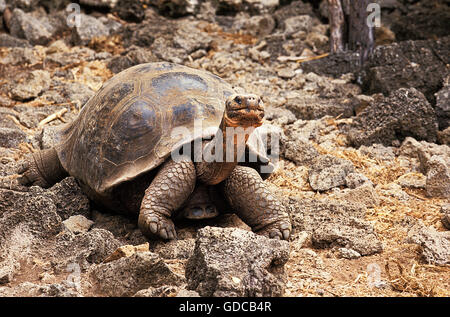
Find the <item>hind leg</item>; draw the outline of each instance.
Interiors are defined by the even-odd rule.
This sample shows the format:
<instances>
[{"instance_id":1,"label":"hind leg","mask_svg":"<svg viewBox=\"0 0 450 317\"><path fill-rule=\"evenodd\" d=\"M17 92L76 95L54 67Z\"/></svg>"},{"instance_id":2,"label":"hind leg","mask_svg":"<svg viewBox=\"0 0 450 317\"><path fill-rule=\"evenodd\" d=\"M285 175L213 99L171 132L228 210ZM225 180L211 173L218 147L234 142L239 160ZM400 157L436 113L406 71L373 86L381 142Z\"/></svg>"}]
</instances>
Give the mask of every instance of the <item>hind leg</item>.
<instances>
[{"instance_id":1,"label":"hind leg","mask_svg":"<svg viewBox=\"0 0 450 317\"><path fill-rule=\"evenodd\" d=\"M22 175L18 179L19 183L26 186L36 185L45 188L50 187L67 176L68 175L62 166L58 157L56 150L52 148L34 153L24 161L23 161L18 170L18 174Z\"/></svg>"}]
</instances>

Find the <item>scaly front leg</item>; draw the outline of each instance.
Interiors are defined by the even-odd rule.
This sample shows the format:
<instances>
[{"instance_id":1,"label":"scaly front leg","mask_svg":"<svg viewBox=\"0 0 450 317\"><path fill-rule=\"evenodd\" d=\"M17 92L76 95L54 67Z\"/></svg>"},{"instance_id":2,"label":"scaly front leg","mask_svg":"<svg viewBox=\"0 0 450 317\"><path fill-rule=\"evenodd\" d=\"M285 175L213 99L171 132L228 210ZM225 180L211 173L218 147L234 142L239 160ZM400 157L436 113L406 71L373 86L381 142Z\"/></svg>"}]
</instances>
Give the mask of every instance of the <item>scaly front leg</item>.
<instances>
[{"instance_id":1,"label":"scaly front leg","mask_svg":"<svg viewBox=\"0 0 450 317\"><path fill-rule=\"evenodd\" d=\"M176 233L174 225L171 219L172 213L182 206L182 205L194 190L196 181L196 172L194 164L189 160L184 160L177 162L169 159L162 167L150 185L146 190L141 205L138 223L140 230L149 238L159 237L163 239L176 239Z\"/></svg>"},{"instance_id":2,"label":"scaly front leg","mask_svg":"<svg viewBox=\"0 0 450 317\"><path fill-rule=\"evenodd\" d=\"M271 238L284 239L288 240L292 228L288 213L283 205L276 196L272 194L256 170L249 167L237 166L224 182L224 194L236 214L257 233Z\"/></svg>"}]
</instances>

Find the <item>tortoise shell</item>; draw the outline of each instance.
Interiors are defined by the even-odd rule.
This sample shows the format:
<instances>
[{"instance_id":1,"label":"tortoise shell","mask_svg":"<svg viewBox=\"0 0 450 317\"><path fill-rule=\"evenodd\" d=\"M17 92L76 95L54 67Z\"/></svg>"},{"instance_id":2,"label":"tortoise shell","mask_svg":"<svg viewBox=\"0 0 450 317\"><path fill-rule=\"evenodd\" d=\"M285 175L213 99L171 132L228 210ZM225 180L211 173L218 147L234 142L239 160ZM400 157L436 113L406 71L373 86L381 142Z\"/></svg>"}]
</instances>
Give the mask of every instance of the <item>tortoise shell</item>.
<instances>
[{"instance_id":1,"label":"tortoise shell","mask_svg":"<svg viewBox=\"0 0 450 317\"><path fill-rule=\"evenodd\" d=\"M97 194L103 194L113 187L121 183L153 169L167 159L174 147L181 141L182 135L175 136L171 133L178 127L186 128L191 132L192 138L184 141L189 142L193 141L195 120L201 120L203 128L212 128L209 133L213 134L218 129L223 116L227 97L235 93L231 85L211 73L171 63L162 62L142 64L126 69L106 82L98 92L83 107L76 120L66 126L61 132L59 143L56 149L62 165L70 174L80 180Z\"/></svg>"}]
</instances>

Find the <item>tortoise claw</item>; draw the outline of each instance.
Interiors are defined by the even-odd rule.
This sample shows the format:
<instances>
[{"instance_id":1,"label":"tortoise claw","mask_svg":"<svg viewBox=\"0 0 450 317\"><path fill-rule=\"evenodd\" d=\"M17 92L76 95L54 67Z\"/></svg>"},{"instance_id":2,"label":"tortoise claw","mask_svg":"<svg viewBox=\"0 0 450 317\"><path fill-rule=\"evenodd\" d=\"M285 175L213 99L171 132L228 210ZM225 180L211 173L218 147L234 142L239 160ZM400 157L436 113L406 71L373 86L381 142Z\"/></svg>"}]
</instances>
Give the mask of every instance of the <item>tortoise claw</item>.
<instances>
[{"instance_id":1,"label":"tortoise claw","mask_svg":"<svg viewBox=\"0 0 450 317\"><path fill-rule=\"evenodd\" d=\"M139 227L145 236L151 239L158 237L165 240L172 240L177 238L175 227L171 219L164 216L154 213L148 214L143 214L141 213L139 217L138 223Z\"/></svg>"},{"instance_id":2,"label":"tortoise claw","mask_svg":"<svg viewBox=\"0 0 450 317\"><path fill-rule=\"evenodd\" d=\"M282 220L277 222L276 222L264 227L256 232L257 234L265 236L272 239L283 240L288 240L290 236L291 230L291 226L290 222Z\"/></svg>"}]
</instances>

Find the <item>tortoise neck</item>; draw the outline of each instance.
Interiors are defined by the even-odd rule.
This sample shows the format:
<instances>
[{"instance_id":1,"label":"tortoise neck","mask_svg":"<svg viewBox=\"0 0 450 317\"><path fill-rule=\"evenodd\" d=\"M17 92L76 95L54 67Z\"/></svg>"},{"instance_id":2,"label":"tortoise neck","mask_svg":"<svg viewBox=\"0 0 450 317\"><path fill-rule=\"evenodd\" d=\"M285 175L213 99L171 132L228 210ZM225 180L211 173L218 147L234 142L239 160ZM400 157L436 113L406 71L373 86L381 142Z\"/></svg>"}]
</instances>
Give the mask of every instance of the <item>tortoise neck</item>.
<instances>
[{"instance_id":1,"label":"tortoise neck","mask_svg":"<svg viewBox=\"0 0 450 317\"><path fill-rule=\"evenodd\" d=\"M240 158L244 155L246 143L250 134L254 129L253 127L247 128L243 128L236 122L224 115L220 127L215 136L211 141L203 141L203 158L201 162L196 163L197 174L197 178L204 183L211 185L217 184L226 179L231 173L238 163Z\"/></svg>"}]
</instances>

